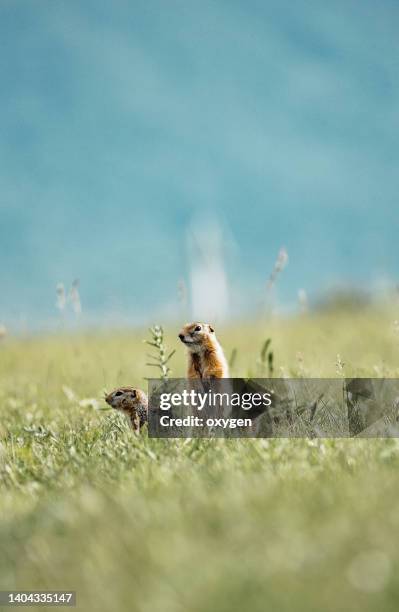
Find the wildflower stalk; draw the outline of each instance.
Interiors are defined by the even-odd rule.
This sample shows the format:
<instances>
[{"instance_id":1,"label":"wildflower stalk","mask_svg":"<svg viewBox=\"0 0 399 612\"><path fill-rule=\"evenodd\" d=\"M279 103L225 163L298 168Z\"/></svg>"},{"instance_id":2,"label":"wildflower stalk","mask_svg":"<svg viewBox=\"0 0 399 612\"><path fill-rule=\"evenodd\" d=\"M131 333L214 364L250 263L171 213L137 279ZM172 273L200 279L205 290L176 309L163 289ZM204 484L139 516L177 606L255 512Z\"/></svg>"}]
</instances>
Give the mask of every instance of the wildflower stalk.
<instances>
[{"instance_id":1,"label":"wildflower stalk","mask_svg":"<svg viewBox=\"0 0 399 612\"><path fill-rule=\"evenodd\" d=\"M280 250L267 284L267 290L269 293L274 286L278 276L281 273L288 263L288 253L284 247L280 249Z\"/></svg>"},{"instance_id":2,"label":"wildflower stalk","mask_svg":"<svg viewBox=\"0 0 399 612\"><path fill-rule=\"evenodd\" d=\"M79 289L79 280L75 279L72 284L72 286L70 292L70 300L72 304L72 307L74 312L77 317L81 314L82 310L81 302L80 298Z\"/></svg>"},{"instance_id":3,"label":"wildflower stalk","mask_svg":"<svg viewBox=\"0 0 399 612\"><path fill-rule=\"evenodd\" d=\"M270 349L271 342L271 338L267 338L262 347L258 361L259 371L262 376L267 370L269 377L273 377L274 367L274 353Z\"/></svg>"},{"instance_id":4,"label":"wildflower stalk","mask_svg":"<svg viewBox=\"0 0 399 612\"><path fill-rule=\"evenodd\" d=\"M276 283L278 277L288 263L288 254L286 248L282 247L279 252L271 273L268 280L266 288L266 308L269 312L269 314L272 314L272 300L274 287Z\"/></svg>"},{"instance_id":5,"label":"wildflower stalk","mask_svg":"<svg viewBox=\"0 0 399 612\"><path fill-rule=\"evenodd\" d=\"M156 354L149 354L148 357L153 361L145 363L147 366L159 368L161 373L161 379L167 381L172 369L168 365L176 350L172 350L169 354L164 339L164 331L161 325L155 325L149 329L151 340L144 340L144 342L155 349Z\"/></svg>"}]
</instances>

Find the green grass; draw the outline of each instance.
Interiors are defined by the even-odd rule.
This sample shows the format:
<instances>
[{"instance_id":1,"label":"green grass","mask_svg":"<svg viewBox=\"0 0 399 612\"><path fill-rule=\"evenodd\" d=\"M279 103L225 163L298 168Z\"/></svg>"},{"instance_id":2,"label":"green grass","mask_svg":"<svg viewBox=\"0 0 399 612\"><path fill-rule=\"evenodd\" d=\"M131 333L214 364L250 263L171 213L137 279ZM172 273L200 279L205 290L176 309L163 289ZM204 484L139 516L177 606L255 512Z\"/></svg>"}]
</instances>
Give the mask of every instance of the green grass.
<instances>
[{"instance_id":1,"label":"green grass","mask_svg":"<svg viewBox=\"0 0 399 612\"><path fill-rule=\"evenodd\" d=\"M100 398L103 390L123 383L146 387L143 377L154 373L146 367L144 332L80 335L8 340L0 345L0 589L76 589L79 609L154 612L225 612L248 610L397 610L399 555L396 538L399 526L399 443L395 440L161 440L133 436L120 414L99 411L79 403L81 399ZM259 353L265 338L272 337L276 375L335 376L338 352L346 375L399 376L399 340L394 331L394 314L367 310L360 315L337 313L252 325L244 323L219 332L227 354L237 348L234 376L257 374ZM166 336L171 349L178 349L171 363L176 376L184 376L184 353L176 338L176 330L169 329Z\"/></svg>"}]
</instances>

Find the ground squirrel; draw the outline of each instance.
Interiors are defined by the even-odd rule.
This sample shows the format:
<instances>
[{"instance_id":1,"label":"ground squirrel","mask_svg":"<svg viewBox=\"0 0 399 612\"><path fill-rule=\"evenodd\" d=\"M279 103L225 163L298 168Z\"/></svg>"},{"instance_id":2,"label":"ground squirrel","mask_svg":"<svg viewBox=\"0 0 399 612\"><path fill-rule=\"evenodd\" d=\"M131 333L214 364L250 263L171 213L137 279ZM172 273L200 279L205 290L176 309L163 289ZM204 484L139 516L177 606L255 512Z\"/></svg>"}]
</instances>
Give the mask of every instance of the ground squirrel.
<instances>
[{"instance_id":1,"label":"ground squirrel","mask_svg":"<svg viewBox=\"0 0 399 612\"><path fill-rule=\"evenodd\" d=\"M185 344L188 350L188 363L187 378L194 379L228 378L228 366L222 348L217 339L212 325L196 322L184 325L179 335L180 340Z\"/></svg>"},{"instance_id":2,"label":"ground squirrel","mask_svg":"<svg viewBox=\"0 0 399 612\"><path fill-rule=\"evenodd\" d=\"M147 422L148 400L146 395L142 390L129 387L119 387L105 396L105 401L113 408L119 410L129 417L131 425L135 432L139 432L141 427Z\"/></svg>"}]
</instances>

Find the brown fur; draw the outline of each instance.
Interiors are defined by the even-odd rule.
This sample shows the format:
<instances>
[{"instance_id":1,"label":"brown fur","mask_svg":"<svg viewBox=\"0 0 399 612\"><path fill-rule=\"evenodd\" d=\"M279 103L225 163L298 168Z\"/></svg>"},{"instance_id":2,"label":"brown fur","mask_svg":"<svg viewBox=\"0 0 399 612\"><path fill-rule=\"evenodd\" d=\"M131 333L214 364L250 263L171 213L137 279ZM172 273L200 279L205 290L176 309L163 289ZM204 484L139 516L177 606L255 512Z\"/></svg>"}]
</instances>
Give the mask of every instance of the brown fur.
<instances>
[{"instance_id":1,"label":"brown fur","mask_svg":"<svg viewBox=\"0 0 399 612\"><path fill-rule=\"evenodd\" d=\"M186 345L188 352L188 361L187 378L192 379L228 378L228 368L226 360L223 353L223 350L216 337L212 325L195 322L184 326L179 335L180 340Z\"/></svg>"},{"instance_id":2,"label":"brown fur","mask_svg":"<svg viewBox=\"0 0 399 612\"><path fill-rule=\"evenodd\" d=\"M124 413L129 419L131 425L135 432L139 432L141 427L147 422L148 400L146 395L142 390L131 387L120 387L105 396L105 401L112 407Z\"/></svg>"}]
</instances>

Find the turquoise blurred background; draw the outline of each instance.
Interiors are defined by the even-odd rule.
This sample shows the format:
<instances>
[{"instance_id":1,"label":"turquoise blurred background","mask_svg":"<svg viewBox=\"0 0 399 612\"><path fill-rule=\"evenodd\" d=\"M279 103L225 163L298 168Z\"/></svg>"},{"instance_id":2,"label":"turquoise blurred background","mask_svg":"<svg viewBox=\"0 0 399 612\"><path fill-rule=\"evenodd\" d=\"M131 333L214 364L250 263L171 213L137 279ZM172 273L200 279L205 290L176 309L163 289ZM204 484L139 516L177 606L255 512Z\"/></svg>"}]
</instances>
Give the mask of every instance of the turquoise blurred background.
<instances>
[{"instance_id":1,"label":"turquoise blurred background","mask_svg":"<svg viewBox=\"0 0 399 612\"><path fill-rule=\"evenodd\" d=\"M0 11L0 133L0 322L16 328L23 323L32 329L51 325L57 318L55 286L62 281L67 289L79 277L84 322L111 325L180 318L179 291L186 292L185 315L213 315L209 304L196 301L203 290L217 293L224 306L214 314L217 319L253 312L262 303L266 284L280 248L286 247L290 261L278 281L278 302L288 311L296 307L298 289L304 289L311 302L338 285L375 290L395 283L399 270L398 250L399 136L399 3L390 0L372 1L195 1L2 0Z\"/></svg>"}]
</instances>

